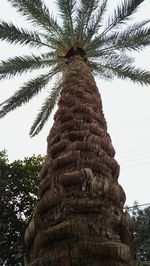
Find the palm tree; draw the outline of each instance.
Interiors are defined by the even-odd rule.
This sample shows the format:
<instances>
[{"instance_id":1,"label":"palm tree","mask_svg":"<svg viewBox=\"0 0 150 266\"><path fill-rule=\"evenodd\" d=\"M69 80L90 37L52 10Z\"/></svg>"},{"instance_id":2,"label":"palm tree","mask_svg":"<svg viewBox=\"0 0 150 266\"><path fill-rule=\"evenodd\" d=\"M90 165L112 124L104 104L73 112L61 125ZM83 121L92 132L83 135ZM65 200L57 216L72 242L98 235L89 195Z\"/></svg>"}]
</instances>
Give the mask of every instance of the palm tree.
<instances>
[{"instance_id":1,"label":"palm tree","mask_svg":"<svg viewBox=\"0 0 150 266\"><path fill-rule=\"evenodd\" d=\"M150 72L136 67L133 63L133 59L130 55L132 51L137 51L150 44L150 37L149 20L140 22L128 23L129 19L144 0L122 0L110 17L107 11L107 0L82 0L78 1L72 0L56 0L59 13L58 22L52 15L42 0L8 0L16 10L36 27L36 31L17 27L12 23L0 22L0 39L13 44L27 45L38 49L38 53L22 56L13 57L1 62L0 67L0 79L9 78L38 69L42 71L40 75L28 81L12 96L1 104L0 117L4 117L9 112L26 103L48 86L53 79L54 83L53 88L43 104L30 130L31 137L37 135L43 127L58 100L58 110L55 115L54 124L50 131L47 141L48 141L47 157L38 178L39 188L39 200L33 211L33 215L25 234L26 256L26 265L38 266L42 265L69 266L81 265L92 266L126 266L132 264L132 227L129 215L123 212L123 208L125 201L125 194L118 182L119 166L115 159L115 152L109 135L107 131L107 125L103 114L101 98L94 79L94 75L111 80L115 75L120 78L132 80L141 84L150 84Z\"/></svg>"}]
</instances>

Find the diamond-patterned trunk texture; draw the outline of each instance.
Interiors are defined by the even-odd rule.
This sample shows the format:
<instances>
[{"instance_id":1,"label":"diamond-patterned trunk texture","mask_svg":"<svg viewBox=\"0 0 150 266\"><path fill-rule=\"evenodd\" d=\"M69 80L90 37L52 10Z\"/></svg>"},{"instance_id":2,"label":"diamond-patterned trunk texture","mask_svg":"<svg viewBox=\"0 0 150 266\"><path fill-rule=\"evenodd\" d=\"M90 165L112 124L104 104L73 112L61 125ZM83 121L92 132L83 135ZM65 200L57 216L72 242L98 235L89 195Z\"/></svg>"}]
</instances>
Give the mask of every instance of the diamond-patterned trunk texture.
<instances>
[{"instance_id":1,"label":"diamond-patterned trunk texture","mask_svg":"<svg viewBox=\"0 0 150 266\"><path fill-rule=\"evenodd\" d=\"M132 228L129 215L123 212L123 207L125 200L125 194L122 188L118 183L119 170L119 166L114 158L115 154L107 128L106 122L103 114L101 98L89 66L80 56L74 56L69 62L67 71L62 88L58 109L55 115L54 124L48 137L48 144L47 157L44 165L39 177L39 193L40 199L37 205L34 209L33 216L27 229L25 235L25 242L27 249L27 260L26 265L37 266L47 265L56 266L124 266L131 265L131 238Z\"/></svg>"}]
</instances>

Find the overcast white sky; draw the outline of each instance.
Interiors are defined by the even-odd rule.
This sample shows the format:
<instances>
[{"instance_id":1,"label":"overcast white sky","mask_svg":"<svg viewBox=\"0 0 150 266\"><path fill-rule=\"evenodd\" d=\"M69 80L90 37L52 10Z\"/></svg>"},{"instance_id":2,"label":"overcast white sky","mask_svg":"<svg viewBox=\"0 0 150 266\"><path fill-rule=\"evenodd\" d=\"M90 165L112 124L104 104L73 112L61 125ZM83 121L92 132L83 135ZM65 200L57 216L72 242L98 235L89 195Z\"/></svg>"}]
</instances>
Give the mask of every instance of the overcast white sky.
<instances>
[{"instance_id":1,"label":"overcast white sky","mask_svg":"<svg viewBox=\"0 0 150 266\"><path fill-rule=\"evenodd\" d=\"M121 167L119 182L123 187L126 193L127 199L126 204L131 205L135 199L141 204L150 203L150 117L150 86L141 86L127 81L115 80L108 82L98 80L97 82L102 98L104 111L108 126L108 131L111 136L116 152L116 158ZM29 129L33 121L47 91L42 94L38 95L33 101L9 114L4 118L0 120L0 150L7 149L9 160L22 159L26 156L30 156L33 154L46 154L46 139L53 122L53 114L44 129L38 136L31 139L29 136ZM6 0L0 0L0 20L11 21L22 26L27 26L23 19L18 16L14 9L10 7ZM0 103L7 98L24 82L24 77L17 77L10 80L0 82ZM4 42L0 44L0 59L4 59L14 55L31 54L29 48L12 47ZM150 48L146 48L143 52L137 54L136 59L137 65L150 70ZM150 0L145 0L137 14L137 20L143 20L149 18L150 10ZM118 1L108 0L110 6ZM53 0L50 5L50 9L54 11ZM45 0L46 4L51 2L49 0Z\"/></svg>"}]
</instances>

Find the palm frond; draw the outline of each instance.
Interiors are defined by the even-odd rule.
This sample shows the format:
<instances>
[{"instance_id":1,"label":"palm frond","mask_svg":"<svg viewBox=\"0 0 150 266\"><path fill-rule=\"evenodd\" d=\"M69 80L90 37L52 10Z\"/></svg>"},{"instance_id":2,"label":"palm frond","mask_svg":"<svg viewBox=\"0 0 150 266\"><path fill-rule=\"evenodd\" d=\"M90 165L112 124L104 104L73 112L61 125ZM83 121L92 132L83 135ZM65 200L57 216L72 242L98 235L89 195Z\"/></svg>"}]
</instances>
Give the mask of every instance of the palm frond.
<instances>
[{"instance_id":1,"label":"palm frond","mask_svg":"<svg viewBox=\"0 0 150 266\"><path fill-rule=\"evenodd\" d=\"M119 78L124 79L129 78L131 81L136 82L142 85L150 85L150 72L134 67L136 66L130 65L129 65L125 63L115 62L117 63L108 62L108 63L101 65L99 65L99 68L105 68L109 70L116 76Z\"/></svg>"},{"instance_id":2,"label":"palm frond","mask_svg":"<svg viewBox=\"0 0 150 266\"><path fill-rule=\"evenodd\" d=\"M109 52L102 54L100 58L97 59L97 61L103 63L101 64L105 63L109 63L110 62L114 64L118 64L118 62L122 64L130 64L134 62L135 60L134 58L124 53L118 53L114 51L109 51Z\"/></svg>"},{"instance_id":3,"label":"palm frond","mask_svg":"<svg viewBox=\"0 0 150 266\"><path fill-rule=\"evenodd\" d=\"M90 65L92 69L93 74L97 76L98 78L108 80L108 81L112 80L114 76L110 70L104 67L103 67L99 64L95 62L91 61L90 64Z\"/></svg>"},{"instance_id":4,"label":"palm frond","mask_svg":"<svg viewBox=\"0 0 150 266\"><path fill-rule=\"evenodd\" d=\"M132 50L136 51L140 50L146 46L150 44L150 29L148 28L137 28L137 24L134 25L130 26L122 32L113 33L112 35L105 37L107 38L101 39L99 36L93 40L87 48L86 47L87 51L90 57L94 52L95 55L94 48L96 49L100 48L98 53L98 51L96 51L96 56L103 54L104 54L110 51L125 50Z\"/></svg>"},{"instance_id":5,"label":"palm frond","mask_svg":"<svg viewBox=\"0 0 150 266\"><path fill-rule=\"evenodd\" d=\"M0 118L4 117L7 113L28 102L46 86L50 79L61 70L57 67L58 68L54 68L54 70L49 73L42 75L34 79L32 79L23 85L20 90L19 90L12 96L1 104L2 108L0 112Z\"/></svg>"},{"instance_id":6,"label":"palm frond","mask_svg":"<svg viewBox=\"0 0 150 266\"><path fill-rule=\"evenodd\" d=\"M141 22L140 20L140 22L136 22L130 25L130 27L129 25L127 29L130 29L132 31L130 32L140 29L142 29L145 25L146 27L149 22L150 24L150 19L148 19Z\"/></svg>"},{"instance_id":7,"label":"palm frond","mask_svg":"<svg viewBox=\"0 0 150 266\"><path fill-rule=\"evenodd\" d=\"M118 25L118 24L123 23L137 10L137 7L145 0L125 0L121 1L117 8L114 10L114 14L108 18L108 20L105 28L101 34L101 36L105 35L108 32Z\"/></svg>"},{"instance_id":8,"label":"palm frond","mask_svg":"<svg viewBox=\"0 0 150 266\"><path fill-rule=\"evenodd\" d=\"M58 79L54 85L49 96L49 97L46 98L46 100L42 106L42 107L33 124L30 130L30 133L31 137L32 137L38 134L42 129L49 117L58 99L61 88L62 83L62 79Z\"/></svg>"},{"instance_id":9,"label":"palm frond","mask_svg":"<svg viewBox=\"0 0 150 266\"><path fill-rule=\"evenodd\" d=\"M107 53L107 52L112 51L112 52L118 50L139 50L150 44L150 29L147 27L141 27L149 23L149 20L148 20L141 23L136 23L127 27L126 29L120 32L116 32L112 34L101 37L99 36L95 37L85 48L86 52L87 53L89 57L97 57Z\"/></svg>"},{"instance_id":10,"label":"palm frond","mask_svg":"<svg viewBox=\"0 0 150 266\"><path fill-rule=\"evenodd\" d=\"M106 47L101 49L105 49L109 51L109 50L113 48L116 49L117 45L117 42L122 40L123 39L127 41L128 41L129 36L136 35L136 30L139 37L139 33L145 32L145 36L146 34L146 30L149 30L145 27L150 21L150 20L145 20L145 21L137 23L135 23L127 27L125 30L121 31L114 32L111 34L102 36L99 34L83 47L85 48L87 53L89 52L89 51L93 53L95 49L99 49L102 47ZM136 44L136 40L133 44L134 45ZM143 36L142 37L143 39ZM126 43L127 45L127 42ZM137 45L138 47L138 44Z\"/></svg>"},{"instance_id":11,"label":"palm frond","mask_svg":"<svg viewBox=\"0 0 150 266\"><path fill-rule=\"evenodd\" d=\"M43 54L40 56L34 56L36 55L28 56L19 56L12 58L8 58L10 59L1 62L0 67L0 80L5 78L9 78L14 76L18 74L26 73L28 71L32 71L32 70L41 68L46 67L50 67L56 64L57 62L57 57L52 58L50 57L50 53L45 53L47 54Z\"/></svg>"},{"instance_id":12,"label":"palm frond","mask_svg":"<svg viewBox=\"0 0 150 266\"><path fill-rule=\"evenodd\" d=\"M88 56L93 56L91 55L95 54L96 50L101 48L102 45L102 47L104 46L105 48L105 42L103 42L103 39L98 37L96 37L90 42L85 44L84 48Z\"/></svg>"},{"instance_id":13,"label":"palm frond","mask_svg":"<svg viewBox=\"0 0 150 266\"><path fill-rule=\"evenodd\" d=\"M51 15L50 16L49 10L46 6L43 1L39 0L30 1L24 0L8 0L11 4L12 6L16 8L18 12L19 12L23 15L27 17L26 18L35 24L35 25L40 26L46 30L50 31L52 29L53 32L56 31L60 30L60 28L57 23Z\"/></svg>"},{"instance_id":14,"label":"palm frond","mask_svg":"<svg viewBox=\"0 0 150 266\"><path fill-rule=\"evenodd\" d=\"M59 9L59 12L63 20L63 31L67 38L69 38L70 42L70 45L74 45L75 43L74 28L73 24L74 25L73 13L74 13L76 1L74 0L57 0L56 2Z\"/></svg>"},{"instance_id":15,"label":"palm frond","mask_svg":"<svg viewBox=\"0 0 150 266\"><path fill-rule=\"evenodd\" d=\"M134 58L129 56L129 55L122 53L117 53L113 51L114 52L110 51L106 53L101 55L101 56L96 59L94 58L92 59L92 63L90 63L91 66L94 73L94 74L98 74L101 78L106 78L104 79L111 80L114 76L114 74L110 67L104 67L105 65L109 65L111 61L111 65L118 65L118 63L124 65L125 63L125 65L129 64L128 65L134 62Z\"/></svg>"},{"instance_id":16,"label":"palm frond","mask_svg":"<svg viewBox=\"0 0 150 266\"><path fill-rule=\"evenodd\" d=\"M135 50L139 50L146 46L150 44L150 28L137 28L137 26L133 25L132 25L119 34L118 33L118 37L115 40L114 45L115 49L122 49Z\"/></svg>"},{"instance_id":17,"label":"palm frond","mask_svg":"<svg viewBox=\"0 0 150 266\"><path fill-rule=\"evenodd\" d=\"M103 54L103 53L107 53L104 51L107 50L109 51L108 47L112 47L114 45L115 41L118 36L118 32L115 32L115 33L101 37L99 36L101 35L98 35L85 46L85 50L88 55L89 56L93 56L91 55L95 54L97 55L99 52L99 56Z\"/></svg>"},{"instance_id":18,"label":"palm frond","mask_svg":"<svg viewBox=\"0 0 150 266\"><path fill-rule=\"evenodd\" d=\"M47 44L42 42L39 35L36 32L27 30L20 28L17 27L11 23L4 22L0 22L0 39L6 41L7 41L12 44L31 45L29 46L38 47L42 47L44 46L51 47Z\"/></svg>"},{"instance_id":19,"label":"palm frond","mask_svg":"<svg viewBox=\"0 0 150 266\"><path fill-rule=\"evenodd\" d=\"M86 37L86 32L93 13L96 9L99 1L97 0L81 0L80 5L80 6L77 11L77 15L76 20L77 21L75 31L76 37L76 41L78 44L82 44L84 40L85 35Z\"/></svg>"},{"instance_id":20,"label":"palm frond","mask_svg":"<svg viewBox=\"0 0 150 266\"><path fill-rule=\"evenodd\" d=\"M53 36L51 36L47 34L42 34L43 38L47 41L45 42L49 44L54 48L52 49L55 49L57 54L59 54L59 51L64 51L62 50L67 49L68 45L69 45L68 40L68 35L65 40L65 36L63 35L62 34L61 38L56 38Z\"/></svg>"},{"instance_id":21,"label":"palm frond","mask_svg":"<svg viewBox=\"0 0 150 266\"><path fill-rule=\"evenodd\" d=\"M86 38L84 42L84 47L91 42L93 36L98 32L100 27L101 27L100 23L102 20L103 14L105 13L107 4L107 0L104 0L98 9L96 13L94 13L92 17L91 17L87 27L87 31Z\"/></svg>"}]
</instances>

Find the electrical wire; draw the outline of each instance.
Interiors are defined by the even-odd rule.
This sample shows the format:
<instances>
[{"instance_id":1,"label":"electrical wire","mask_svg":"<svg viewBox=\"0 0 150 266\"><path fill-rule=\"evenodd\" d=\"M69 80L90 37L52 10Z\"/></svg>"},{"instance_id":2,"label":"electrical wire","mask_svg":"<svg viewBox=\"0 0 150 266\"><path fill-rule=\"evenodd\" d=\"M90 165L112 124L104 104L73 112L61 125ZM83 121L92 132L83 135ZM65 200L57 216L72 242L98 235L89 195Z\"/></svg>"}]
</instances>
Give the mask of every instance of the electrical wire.
<instances>
[{"instance_id":1,"label":"electrical wire","mask_svg":"<svg viewBox=\"0 0 150 266\"><path fill-rule=\"evenodd\" d=\"M144 204L138 204L137 206L137 204L133 206L128 206L130 207L126 206L123 208L125 209L131 209L139 207L148 206L150 206L150 203L146 203Z\"/></svg>"},{"instance_id":2,"label":"electrical wire","mask_svg":"<svg viewBox=\"0 0 150 266\"><path fill-rule=\"evenodd\" d=\"M133 165L129 166L125 166L125 168L123 165L122 169L124 170L137 167L145 165L150 165L150 161L148 162L146 162L142 164Z\"/></svg>"},{"instance_id":3,"label":"electrical wire","mask_svg":"<svg viewBox=\"0 0 150 266\"><path fill-rule=\"evenodd\" d=\"M127 161L122 161L121 163L125 164L123 163L129 163L133 161L137 161L142 160L149 158L150 158L150 154L148 157L148 155L145 157L139 158L131 159Z\"/></svg>"},{"instance_id":4,"label":"electrical wire","mask_svg":"<svg viewBox=\"0 0 150 266\"><path fill-rule=\"evenodd\" d=\"M134 150L130 150L125 152L121 152L121 153L117 151L117 152L119 155L120 156L124 156L126 154L130 153L134 153L134 155L136 151L141 151L147 149L149 149L149 153L150 151L150 146L146 147L148 146L140 148Z\"/></svg>"},{"instance_id":5,"label":"electrical wire","mask_svg":"<svg viewBox=\"0 0 150 266\"><path fill-rule=\"evenodd\" d=\"M109 127L113 128L111 129L116 129L120 128L124 129L125 128L130 128L138 126L141 126L141 124L145 124L145 122L147 125L150 124L150 119L150 118L146 118L148 119L140 120L127 124L118 125L117 127L113 127L113 124L112 127L110 123L109 122ZM148 122L149 120L149 123L147 123Z\"/></svg>"}]
</instances>

